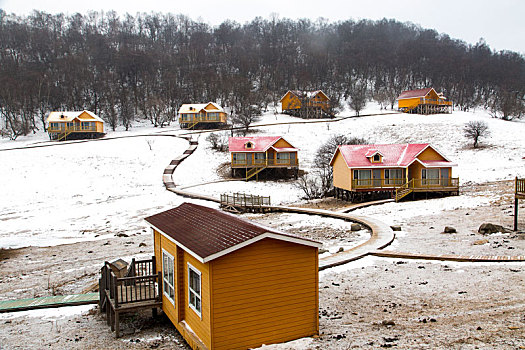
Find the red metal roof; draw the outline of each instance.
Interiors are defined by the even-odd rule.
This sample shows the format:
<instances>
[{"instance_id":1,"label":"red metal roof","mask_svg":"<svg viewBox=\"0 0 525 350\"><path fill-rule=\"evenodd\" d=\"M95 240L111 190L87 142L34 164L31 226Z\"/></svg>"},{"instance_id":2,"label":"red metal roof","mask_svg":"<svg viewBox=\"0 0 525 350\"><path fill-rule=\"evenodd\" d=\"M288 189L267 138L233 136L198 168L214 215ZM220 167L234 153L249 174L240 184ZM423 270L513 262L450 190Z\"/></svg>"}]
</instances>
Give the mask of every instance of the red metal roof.
<instances>
[{"instance_id":1,"label":"red metal roof","mask_svg":"<svg viewBox=\"0 0 525 350\"><path fill-rule=\"evenodd\" d=\"M423 144L384 144L362 145L343 145L338 147L338 151L340 151L348 167L353 168L388 167L407 167L416 160L418 155L428 147L430 147L445 159L438 161L419 161L430 166L453 166L455 165L428 143ZM378 151L383 157L381 163L372 163L369 158Z\"/></svg>"},{"instance_id":2,"label":"red metal roof","mask_svg":"<svg viewBox=\"0 0 525 350\"><path fill-rule=\"evenodd\" d=\"M214 209L190 203L184 203L177 207L146 218L145 220L162 233L170 238L180 247L202 262L207 262L265 238L272 238L320 248L320 243L315 241L288 234L241 219L231 214Z\"/></svg>"},{"instance_id":3,"label":"red metal roof","mask_svg":"<svg viewBox=\"0 0 525 350\"><path fill-rule=\"evenodd\" d=\"M229 152L265 152L269 148L275 144L278 140L282 138L281 136L257 136L253 137L229 137ZM279 148L273 147L278 151L297 151L297 148ZM246 148L246 144L249 142L253 143L252 144L252 148Z\"/></svg>"},{"instance_id":4,"label":"red metal roof","mask_svg":"<svg viewBox=\"0 0 525 350\"><path fill-rule=\"evenodd\" d=\"M427 95L433 88L426 88L422 89L410 90L402 92L400 96L396 99L403 99L414 98L423 97Z\"/></svg>"}]
</instances>

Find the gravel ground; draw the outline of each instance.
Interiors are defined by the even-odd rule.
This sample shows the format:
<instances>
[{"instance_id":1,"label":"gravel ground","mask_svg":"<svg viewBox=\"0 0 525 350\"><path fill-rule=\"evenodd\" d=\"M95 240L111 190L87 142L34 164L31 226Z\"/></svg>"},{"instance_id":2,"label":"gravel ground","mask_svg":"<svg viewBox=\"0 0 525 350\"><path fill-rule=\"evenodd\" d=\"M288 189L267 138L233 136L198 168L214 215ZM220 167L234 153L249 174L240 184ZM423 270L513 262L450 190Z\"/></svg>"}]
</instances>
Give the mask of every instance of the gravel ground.
<instances>
[{"instance_id":1,"label":"gravel ground","mask_svg":"<svg viewBox=\"0 0 525 350\"><path fill-rule=\"evenodd\" d=\"M321 272L320 283L320 337L265 347L269 349L334 349L394 347L408 349L525 349L525 263L453 263L368 257L353 263ZM96 308L84 306L72 311L8 313L0 315L0 349L52 348L85 349L189 349L166 317L151 318L151 313L130 314L122 320L123 337L116 340ZM103 263L117 258L146 257L152 254L152 238L149 232L143 231L125 237L44 248L31 247L0 252L0 299L24 298L58 294L80 293L93 284ZM515 233L484 236L476 232L482 222L491 222L511 227L513 219L507 181L466 187L464 196L489 190L500 195L492 204L471 208L465 208L412 218L401 223L402 230L389 250L435 254L488 255L525 255L525 235ZM321 240L334 247L356 244L365 237L366 231L350 232L348 228L328 222L322 223L322 229L306 221L301 224L289 214L270 214L249 218L286 231ZM345 203L331 200L314 206L332 209L343 207ZM444 226L454 226L458 232L453 234L442 234ZM525 227L525 215L520 216L520 227Z\"/></svg>"}]
</instances>

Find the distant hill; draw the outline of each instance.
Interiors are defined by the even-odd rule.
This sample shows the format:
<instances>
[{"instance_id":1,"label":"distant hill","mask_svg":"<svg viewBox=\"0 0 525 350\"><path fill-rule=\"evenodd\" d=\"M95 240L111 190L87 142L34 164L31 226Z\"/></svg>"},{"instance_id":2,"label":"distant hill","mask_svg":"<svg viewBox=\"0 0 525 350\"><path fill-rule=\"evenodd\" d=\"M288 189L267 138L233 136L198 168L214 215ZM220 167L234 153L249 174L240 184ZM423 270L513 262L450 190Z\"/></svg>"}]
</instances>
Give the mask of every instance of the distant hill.
<instances>
[{"instance_id":1,"label":"distant hill","mask_svg":"<svg viewBox=\"0 0 525 350\"><path fill-rule=\"evenodd\" d=\"M44 124L45 114L54 109L70 110L89 109L102 117L112 126L126 124L138 115L151 119L161 112L171 118L182 103L216 101L236 112L254 104L262 108L277 101L289 89L322 89L335 100L342 103L364 87L368 98L393 107L396 98L403 90L431 86L443 93L460 108L468 109L481 104L507 120L524 114L525 78L525 58L517 53L508 51L494 52L482 40L473 46L432 30L393 20L371 21L367 20L326 23L321 21L257 18L243 25L227 20L214 28L181 15L165 14L142 14L119 18L115 12L66 15L35 12L26 17L10 16L0 9L0 108L4 121L1 126L3 133L11 137L27 133Z\"/></svg>"}]
</instances>

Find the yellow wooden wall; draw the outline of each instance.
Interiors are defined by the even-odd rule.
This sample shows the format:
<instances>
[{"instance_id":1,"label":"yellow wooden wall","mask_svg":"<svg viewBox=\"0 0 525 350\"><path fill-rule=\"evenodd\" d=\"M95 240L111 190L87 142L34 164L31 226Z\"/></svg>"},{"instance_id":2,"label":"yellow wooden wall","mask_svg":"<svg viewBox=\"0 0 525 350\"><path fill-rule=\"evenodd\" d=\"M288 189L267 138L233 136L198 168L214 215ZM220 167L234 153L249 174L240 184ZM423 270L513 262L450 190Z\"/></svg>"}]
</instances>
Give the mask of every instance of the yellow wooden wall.
<instances>
[{"instance_id":1,"label":"yellow wooden wall","mask_svg":"<svg viewBox=\"0 0 525 350\"><path fill-rule=\"evenodd\" d=\"M282 138L278 140L273 146L277 148L293 148L293 146L289 143L283 139Z\"/></svg>"},{"instance_id":2,"label":"yellow wooden wall","mask_svg":"<svg viewBox=\"0 0 525 350\"><path fill-rule=\"evenodd\" d=\"M431 147L427 147L422 153L417 156L417 158L423 161L430 160L440 160L444 161L447 160L443 157Z\"/></svg>"},{"instance_id":3,"label":"yellow wooden wall","mask_svg":"<svg viewBox=\"0 0 525 350\"><path fill-rule=\"evenodd\" d=\"M211 262L212 293L213 317L212 349L245 349L273 343L283 342L302 337L318 334L318 252L316 248L270 239L264 239Z\"/></svg>"},{"instance_id":4,"label":"yellow wooden wall","mask_svg":"<svg viewBox=\"0 0 525 350\"><path fill-rule=\"evenodd\" d=\"M281 102L282 104L282 110L295 109L300 109L301 107L301 103L298 97L291 93L292 92L287 92L285 96L283 98Z\"/></svg>"},{"instance_id":5,"label":"yellow wooden wall","mask_svg":"<svg viewBox=\"0 0 525 350\"><path fill-rule=\"evenodd\" d=\"M333 165L333 185L338 188L347 190L351 190L351 182L352 174L351 169L349 169L340 151L337 151L334 160Z\"/></svg>"},{"instance_id":6,"label":"yellow wooden wall","mask_svg":"<svg viewBox=\"0 0 525 350\"><path fill-rule=\"evenodd\" d=\"M186 252L179 248L169 239L154 230L154 248L156 261L159 271L162 271L162 248L174 257L175 269L175 305L165 296L162 297L163 303L162 308L164 312L179 331L184 335L186 334L179 322L184 320L207 348L211 348L211 328L210 317L211 313L209 264L203 264ZM188 302L189 298L188 293L188 262L201 272L201 300L202 318L194 310L190 308ZM189 338L187 343L192 344L192 340Z\"/></svg>"}]
</instances>

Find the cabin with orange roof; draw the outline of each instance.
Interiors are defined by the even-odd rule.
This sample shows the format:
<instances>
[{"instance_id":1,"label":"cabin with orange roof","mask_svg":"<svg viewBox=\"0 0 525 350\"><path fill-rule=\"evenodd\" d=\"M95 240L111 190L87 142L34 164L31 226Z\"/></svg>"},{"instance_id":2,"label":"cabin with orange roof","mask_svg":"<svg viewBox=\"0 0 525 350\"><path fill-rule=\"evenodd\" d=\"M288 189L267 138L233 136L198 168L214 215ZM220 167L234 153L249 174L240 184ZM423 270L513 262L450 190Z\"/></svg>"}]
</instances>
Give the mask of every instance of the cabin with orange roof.
<instances>
[{"instance_id":1,"label":"cabin with orange roof","mask_svg":"<svg viewBox=\"0 0 525 350\"><path fill-rule=\"evenodd\" d=\"M186 129L196 129L194 128L211 129L221 128L227 125L227 116L222 107L212 102L201 104L184 104L180 107L178 112L179 118L179 124L181 128Z\"/></svg>"},{"instance_id":2,"label":"cabin with orange roof","mask_svg":"<svg viewBox=\"0 0 525 350\"><path fill-rule=\"evenodd\" d=\"M47 122L48 124L47 131L51 140L83 139L90 138L96 138L104 136L104 121L92 112L85 110L81 111L56 111L52 112L48 115Z\"/></svg>"},{"instance_id":3,"label":"cabin with orange roof","mask_svg":"<svg viewBox=\"0 0 525 350\"><path fill-rule=\"evenodd\" d=\"M447 100L443 95L443 93L438 93L432 88L423 88L425 89L420 89L404 91L397 99L398 103L398 110L405 113L422 114L452 113L452 102Z\"/></svg>"},{"instance_id":4,"label":"cabin with orange roof","mask_svg":"<svg viewBox=\"0 0 525 350\"><path fill-rule=\"evenodd\" d=\"M360 145L342 145L337 148L330 162L333 170L333 184L335 189L336 197L352 201L376 195L390 196L398 201L412 193L427 193L459 194L459 179L452 176L452 168L456 165L434 147L427 143L422 144L382 144Z\"/></svg>"},{"instance_id":5,"label":"cabin with orange roof","mask_svg":"<svg viewBox=\"0 0 525 350\"><path fill-rule=\"evenodd\" d=\"M184 203L177 207L146 218L152 229L154 240L155 263L161 279L162 309L192 349L228 350L256 348L266 344L279 343L319 334L318 249L322 246L319 242L289 234L241 219L231 214L195 204Z\"/></svg>"},{"instance_id":6,"label":"cabin with orange roof","mask_svg":"<svg viewBox=\"0 0 525 350\"><path fill-rule=\"evenodd\" d=\"M330 99L322 90L310 91L289 90L280 100L282 107L282 113L307 119L316 118L328 118L334 116Z\"/></svg>"},{"instance_id":7,"label":"cabin with orange roof","mask_svg":"<svg viewBox=\"0 0 525 350\"><path fill-rule=\"evenodd\" d=\"M254 136L250 137L229 137L229 151L231 155L231 162L232 176L236 176L238 172L248 180L254 176L257 180L261 171L271 172L275 174L279 172L287 174L290 170L297 179L299 166L298 153L298 149L280 136Z\"/></svg>"}]
</instances>

